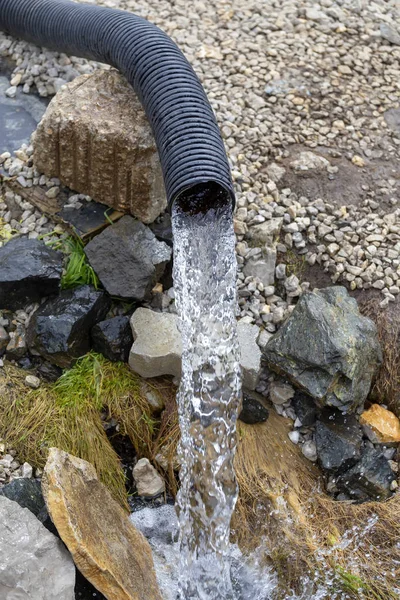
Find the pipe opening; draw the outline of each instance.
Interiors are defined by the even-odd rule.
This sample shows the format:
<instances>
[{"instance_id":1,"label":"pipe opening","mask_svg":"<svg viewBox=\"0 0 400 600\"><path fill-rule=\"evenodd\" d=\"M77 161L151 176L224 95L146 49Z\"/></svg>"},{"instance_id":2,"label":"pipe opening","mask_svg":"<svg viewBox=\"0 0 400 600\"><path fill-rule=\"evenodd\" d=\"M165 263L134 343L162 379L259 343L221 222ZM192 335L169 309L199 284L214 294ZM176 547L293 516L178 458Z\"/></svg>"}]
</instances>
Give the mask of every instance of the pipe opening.
<instances>
[{"instance_id":1,"label":"pipe opening","mask_svg":"<svg viewBox=\"0 0 400 600\"><path fill-rule=\"evenodd\" d=\"M234 207L233 200L230 192L220 184L214 181L203 182L187 188L176 197L172 203L178 211L193 215L200 214L204 214L211 209L221 209L227 206Z\"/></svg>"}]
</instances>

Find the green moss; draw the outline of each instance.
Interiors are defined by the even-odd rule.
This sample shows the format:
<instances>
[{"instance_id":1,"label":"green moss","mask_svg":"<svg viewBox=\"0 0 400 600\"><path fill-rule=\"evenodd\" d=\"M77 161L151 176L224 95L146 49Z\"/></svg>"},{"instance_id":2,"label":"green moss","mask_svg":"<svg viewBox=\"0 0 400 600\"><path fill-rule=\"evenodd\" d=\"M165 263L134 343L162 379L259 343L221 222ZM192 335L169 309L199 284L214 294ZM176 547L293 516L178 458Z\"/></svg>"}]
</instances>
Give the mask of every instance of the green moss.
<instances>
[{"instance_id":1,"label":"green moss","mask_svg":"<svg viewBox=\"0 0 400 600\"><path fill-rule=\"evenodd\" d=\"M152 417L151 409L141 389L140 378L131 372L125 363L110 363L102 355L90 353L77 361L73 368L65 372L54 385L43 385L36 391L28 391L23 381L26 374L11 366L5 367L3 377L0 381L0 435L18 451L19 457L37 467L44 467L49 447L57 447L90 462L95 467L100 479L106 484L114 496L122 505L126 505L125 477L118 457L108 439L103 427L102 415L108 418L114 417L119 424L120 434L128 436L139 456L152 458L153 436L159 424Z\"/></svg>"}]
</instances>

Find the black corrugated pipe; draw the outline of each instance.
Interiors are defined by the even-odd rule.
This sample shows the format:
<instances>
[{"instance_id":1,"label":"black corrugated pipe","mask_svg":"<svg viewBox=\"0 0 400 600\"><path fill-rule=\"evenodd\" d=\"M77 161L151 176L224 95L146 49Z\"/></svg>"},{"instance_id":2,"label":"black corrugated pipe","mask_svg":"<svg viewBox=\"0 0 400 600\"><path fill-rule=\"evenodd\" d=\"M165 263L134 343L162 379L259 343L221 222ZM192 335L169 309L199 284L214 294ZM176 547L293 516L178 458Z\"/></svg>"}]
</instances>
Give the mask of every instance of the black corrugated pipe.
<instances>
[{"instance_id":1,"label":"black corrugated pipe","mask_svg":"<svg viewBox=\"0 0 400 600\"><path fill-rule=\"evenodd\" d=\"M159 28L140 17L124 11L76 3L66 0L0 0L0 30L38 45L69 54L107 63L121 71L133 87L144 107L155 137L162 167L169 207L179 198L182 203L187 200L188 206L202 208L201 204L230 199L234 205L234 194L228 161L218 126L211 107L201 84L189 63L174 42Z\"/></svg>"}]
</instances>

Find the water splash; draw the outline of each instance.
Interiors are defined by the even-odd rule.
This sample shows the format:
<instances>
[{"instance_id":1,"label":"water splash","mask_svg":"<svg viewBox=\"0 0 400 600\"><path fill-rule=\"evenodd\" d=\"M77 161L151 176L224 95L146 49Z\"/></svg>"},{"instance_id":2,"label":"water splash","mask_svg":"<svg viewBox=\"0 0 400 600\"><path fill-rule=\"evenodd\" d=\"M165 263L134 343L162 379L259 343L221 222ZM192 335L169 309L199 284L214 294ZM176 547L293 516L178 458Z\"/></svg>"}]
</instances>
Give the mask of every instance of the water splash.
<instances>
[{"instance_id":1,"label":"water splash","mask_svg":"<svg viewBox=\"0 0 400 600\"><path fill-rule=\"evenodd\" d=\"M236 427L241 385L238 342L236 332L236 273L235 242L231 207L226 201L216 208L195 214L185 207L185 212L175 205L172 217L174 240L174 288L183 346L181 383L178 395L178 406L181 435L179 454L181 469L180 475L181 485L177 500L180 531L180 576L178 596L181 600L234 600L228 556L230 523L237 497L237 487L233 467L233 461L236 443Z\"/></svg>"}]
</instances>

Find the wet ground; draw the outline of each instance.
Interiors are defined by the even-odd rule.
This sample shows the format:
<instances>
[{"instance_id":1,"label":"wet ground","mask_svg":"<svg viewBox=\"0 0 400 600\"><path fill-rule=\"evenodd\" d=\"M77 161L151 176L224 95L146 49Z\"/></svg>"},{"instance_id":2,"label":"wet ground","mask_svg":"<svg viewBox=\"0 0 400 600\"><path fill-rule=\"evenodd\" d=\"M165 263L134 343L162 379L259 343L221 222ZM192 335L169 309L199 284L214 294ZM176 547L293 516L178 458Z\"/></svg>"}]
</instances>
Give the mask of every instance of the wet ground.
<instances>
[{"instance_id":1,"label":"wet ground","mask_svg":"<svg viewBox=\"0 0 400 600\"><path fill-rule=\"evenodd\" d=\"M15 98L10 98L5 95L6 90L10 87L9 74L11 70L9 65L4 59L0 58L0 154L6 151L12 152L20 148L23 143L29 144L30 137L44 113L49 101L33 94L23 94L21 87L19 87Z\"/></svg>"}]
</instances>

